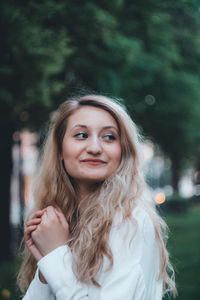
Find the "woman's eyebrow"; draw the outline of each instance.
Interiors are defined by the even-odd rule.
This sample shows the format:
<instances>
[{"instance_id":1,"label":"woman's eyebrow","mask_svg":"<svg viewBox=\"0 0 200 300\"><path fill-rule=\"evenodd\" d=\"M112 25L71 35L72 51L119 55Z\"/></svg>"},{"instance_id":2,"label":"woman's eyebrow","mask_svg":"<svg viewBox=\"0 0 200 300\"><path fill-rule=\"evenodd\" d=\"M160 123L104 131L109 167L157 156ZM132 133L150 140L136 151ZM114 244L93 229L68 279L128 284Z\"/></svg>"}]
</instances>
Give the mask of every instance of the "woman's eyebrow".
<instances>
[{"instance_id":1,"label":"woman's eyebrow","mask_svg":"<svg viewBox=\"0 0 200 300\"><path fill-rule=\"evenodd\" d=\"M118 132L119 132L118 128L117 128L114 126L105 126L101 128L103 129L101 130L112 129L113 129L117 131Z\"/></svg>"},{"instance_id":2,"label":"woman's eyebrow","mask_svg":"<svg viewBox=\"0 0 200 300\"><path fill-rule=\"evenodd\" d=\"M77 128L81 128L88 129L86 128L90 129L90 126L89 126L82 124L76 124L76 125L72 127L70 131L72 131ZM102 131L109 129L114 129L119 135L119 131L118 128L114 127L116 126L109 125L108 126L104 126L101 128L101 132Z\"/></svg>"},{"instance_id":3,"label":"woman's eyebrow","mask_svg":"<svg viewBox=\"0 0 200 300\"><path fill-rule=\"evenodd\" d=\"M77 124L70 129L72 130L77 127L86 128L88 128L88 126L81 124Z\"/></svg>"}]
</instances>

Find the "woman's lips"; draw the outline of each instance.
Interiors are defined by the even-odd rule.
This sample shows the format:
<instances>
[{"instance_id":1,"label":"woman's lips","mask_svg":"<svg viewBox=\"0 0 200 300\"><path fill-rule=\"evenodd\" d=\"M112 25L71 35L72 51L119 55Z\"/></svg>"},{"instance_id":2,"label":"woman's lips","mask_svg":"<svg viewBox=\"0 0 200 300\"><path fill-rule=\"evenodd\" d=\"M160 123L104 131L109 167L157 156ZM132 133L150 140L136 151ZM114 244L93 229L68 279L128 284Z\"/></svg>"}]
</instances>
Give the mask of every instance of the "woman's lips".
<instances>
[{"instance_id":1,"label":"woman's lips","mask_svg":"<svg viewBox=\"0 0 200 300\"><path fill-rule=\"evenodd\" d=\"M96 159L98 160L94 159L87 159L80 161L90 165L94 165L97 166L98 165L105 164L105 161L100 160Z\"/></svg>"}]
</instances>

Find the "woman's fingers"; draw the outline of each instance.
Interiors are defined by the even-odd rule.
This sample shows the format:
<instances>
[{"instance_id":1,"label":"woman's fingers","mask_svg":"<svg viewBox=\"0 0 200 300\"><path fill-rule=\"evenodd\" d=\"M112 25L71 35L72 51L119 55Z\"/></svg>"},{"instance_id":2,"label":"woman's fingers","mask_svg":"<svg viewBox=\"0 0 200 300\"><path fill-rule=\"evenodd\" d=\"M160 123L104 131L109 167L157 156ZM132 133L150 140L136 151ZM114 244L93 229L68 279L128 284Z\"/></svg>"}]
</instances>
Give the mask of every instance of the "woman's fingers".
<instances>
[{"instance_id":1,"label":"woman's fingers","mask_svg":"<svg viewBox=\"0 0 200 300\"><path fill-rule=\"evenodd\" d=\"M31 237L32 236L30 236L33 231L37 229L37 225L32 225L30 226L29 226L25 229L24 234L26 240L27 237L27 239Z\"/></svg>"},{"instance_id":2,"label":"woman's fingers","mask_svg":"<svg viewBox=\"0 0 200 300\"><path fill-rule=\"evenodd\" d=\"M39 226L38 230L32 231L31 235L33 242L42 255L46 255L47 254L58 247L67 244L69 236L69 228L64 216L61 212L57 211L56 213L56 209L53 206L49 206L43 214L41 218L42 220Z\"/></svg>"},{"instance_id":3,"label":"woman's fingers","mask_svg":"<svg viewBox=\"0 0 200 300\"><path fill-rule=\"evenodd\" d=\"M31 220L29 220L26 224L27 226L38 225L43 221L43 223L46 222L49 217L58 219L59 221L65 228L68 227L68 224L64 215L60 209L52 206L48 206L48 207L42 210L36 211Z\"/></svg>"},{"instance_id":4,"label":"woman's fingers","mask_svg":"<svg viewBox=\"0 0 200 300\"><path fill-rule=\"evenodd\" d=\"M33 245L33 241L31 235L31 233L37 229L37 225L31 225L33 226L28 226L24 232L25 244L26 242L27 247L31 247Z\"/></svg>"},{"instance_id":5,"label":"woman's fingers","mask_svg":"<svg viewBox=\"0 0 200 300\"><path fill-rule=\"evenodd\" d=\"M39 210L34 213L31 218L32 219L37 218L41 218L41 217L44 213L46 211L46 207L45 209Z\"/></svg>"},{"instance_id":6,"label":"woman's fingers","mask_svg":"<svg viewBox=\"0 0 200 300\"><path fill-rule=\"evenodd\" d=\"M55 208L52 206L48 206L46 209L46 210L43 214L41 218L42 218L42 223L44 223L49 222L54 220L55 221L59 221L55 211Z\"/></svg>"},{"instance_id":7,"label":"woman's fingers","mask_svg":"<svg viewBox=\"0 0 200 300\"><path fill-rule=\"evenodd\" d=\"M33 216L32 218L39 218L43 215L46 210L46 207L45 209L36 211Z\"/></svg>"},{"instance_id":8,"label":"woman's fingers","mask_svg":"<svg viewBox=\"0 0 200 300\"><path fill-rule=\"evenodd\" d=\"M26 222L26 226L32 225L35 224L39 224L41 222L41 218L45 212L46 211L46 207L45 209L36 211L32 216L30 220Z\"/></svg>"},{"instance_id":9,"label":"woman's fingers","mask_svg":"<svg viewBox=\"0 0 200 300\"><path fill-rule=\"evenodd\" d=\"M27 227L27 228L24 233L25 241L26 245L32 254L34 258L35 258L37 262L38 261L43 257L42 255L35 244L32 238L31 234L37 229L37 225L35 225L31 226Z\"/></svg>"},{"instance_id":10,"label":"woman's fingers","mask_svg":"<svg viewBox=\"0 0 200 300\"><path fill-rule=\"evenodd\" d=\"M63 213L60 211L56 209L55 208L55 212L58 218L60 223L66 228L68 228L68 224L66 219Z\"/></svg>"},{"instance_id":11,"label":"woman's fingers","mask_svg":"<svg viewBox=\"0 0 200 300\"><path fill-rule=\"evenodd\" d=\"M52 207L54 206L50 206L46 208L48 209L47 210L46 213L48 218L48 216L57 217L61 225L66 229L68 229L68 224L66 219L64 215L60 209L58 208Z\"/></svg>"},{"instance_id":12,"label":"woman's fingers","mask_svg":"<svg viewBox=\"0 0 200 300\"><path fill-rule=\"evenodd\" d=\"M41 253L35 244L33 239L32 236L33 232L35 232L39 225L41 221L41 217L40 219L35 218L37 219L30 220L27 224L28 225L25 230L24 233L24 237L26 245L26 246L29 250L33 256L36 260L37 261L38 261L43 257ZM37 215L36 213L35 215Z\"/></svg>"},{"instance_id":13,"label":"woman's fingers","mask_svg":"<svg viewBox=\"0 0 200 300\"><path fill-rule=\"evenodd\" d=\"M47 216L48 217L52 217L50 216L54 217L52 216L56 217L55 208L53 206L49 206L46 208L46 212L45 212Z\"/></svg>"},{"instance_id":14,"label":"woman's fingers","mask_svg":"<svg viewBox=\"0 0 200 300\"><path fill-rule=\"evenodd\" d=\"M37 225L41 223L41 218L33 218L35 219L30 219L32 220L28 221L26 225L28 226L33 225Z\"/></svg>"}]
</instances>

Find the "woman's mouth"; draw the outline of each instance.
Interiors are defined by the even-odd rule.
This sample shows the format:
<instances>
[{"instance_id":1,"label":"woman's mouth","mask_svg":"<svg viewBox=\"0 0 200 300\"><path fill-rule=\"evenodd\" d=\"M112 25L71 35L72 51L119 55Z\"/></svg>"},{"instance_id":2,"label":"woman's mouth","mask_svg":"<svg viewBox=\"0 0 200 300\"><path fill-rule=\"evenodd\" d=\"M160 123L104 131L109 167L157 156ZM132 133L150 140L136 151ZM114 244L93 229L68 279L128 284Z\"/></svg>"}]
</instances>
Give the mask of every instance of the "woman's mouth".
<instances>
[{"instance_id":1,"label":"woman's mouth","mask_svg":"<svg viewBox=\"0 0 200 300\"><path fill-rule=\"evenodd\" d=\"M87 164L96 166L101 165L106 163L107 162L97 159L85 159L80 161L83 162Z\"/></svg>"}]
</instances>

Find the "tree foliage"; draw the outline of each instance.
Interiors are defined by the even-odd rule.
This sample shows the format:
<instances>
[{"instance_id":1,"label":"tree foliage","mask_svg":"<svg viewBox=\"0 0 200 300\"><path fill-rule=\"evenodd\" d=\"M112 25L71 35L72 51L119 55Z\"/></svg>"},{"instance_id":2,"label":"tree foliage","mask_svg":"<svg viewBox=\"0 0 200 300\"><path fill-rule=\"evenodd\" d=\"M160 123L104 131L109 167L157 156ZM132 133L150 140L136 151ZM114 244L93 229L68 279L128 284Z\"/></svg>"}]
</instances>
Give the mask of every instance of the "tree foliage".
<instances>
[{"instance_id":1,"label":"tree foliage","mask_svg":"<svg viewBox=\"0 0 200 300\"><path fill-rule=\"evenodd\" d=\"M180 172L186 161L191 162L198 162L198 153L200 149L200 107L199 74L200 47L199 0L181 0L171 1L148 0L144 2L137 0L65 1L48 0L38 1L17 1L9 0L0 2L0 26L1 38L0 61L0 114L1 120L0 133L3 143L0 147L0 156L5 180L3 197L9 198L9 179L11 168L10 152L12 141L12 135L15 130L25 127L38 129L48 120L48 114L69 94L83 87L102 93L125 99L129 111L136 122L143 130L144 135L152 137L170 158L172 162L174 178L173 184L176 190ZM5 205L7 213L9 212L9 201Z\"/></svg>"},{"instance_id":2,"label":"tree foliage","mask_svg":"<svg viewBox=\"0 0 200 300\"><path fill-rule=\"evenodd\" d=\"M171 158L174 176L174 186L177 190L177 184L181 169L184 165L185 161L198 159L198 153L200 142L200 134L198 130L200 123L199 117L200 113L199 69L198 64L200 58L199 53L199 35L200 31L199 16L199 3L195 1L176 1L176 3L169 1L160 2L158 1L147 1L144 10L141 6L143 5L134 1L134 3L130 3L129 8L125 7L124 16L128 23L123 23L123 33L131 39L139 40L140 49L135 56L135 61L130 65L128 86L124 85L126 96L131 106L133 102L133 114L138 122L142 125L145 133L151 135L160 145L165 153ZM135 100L134 102L131 97L131 89Z\"/></svg>"}]
</instances>

